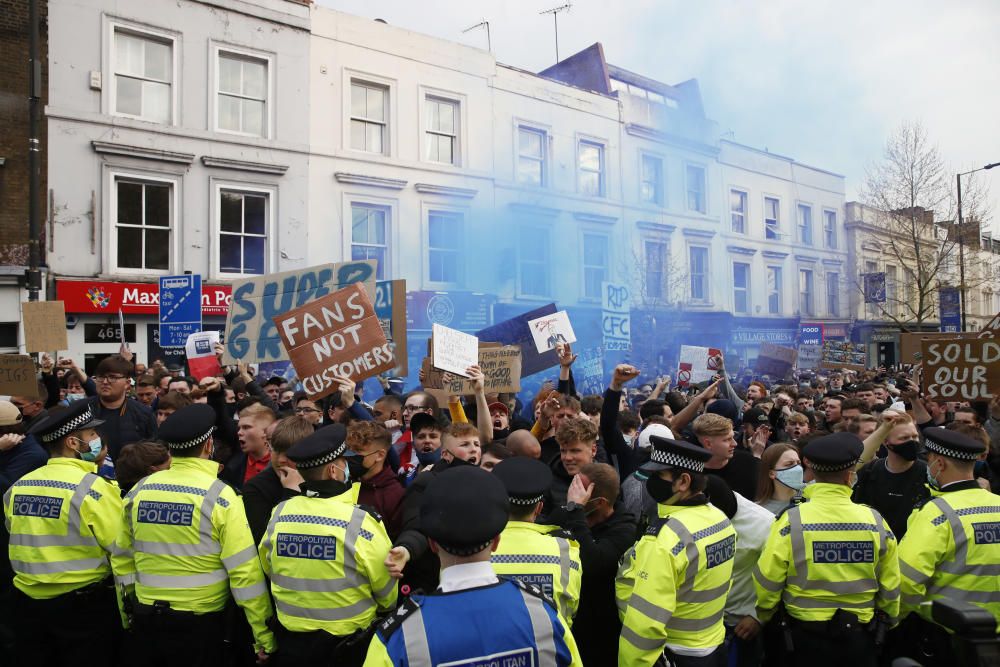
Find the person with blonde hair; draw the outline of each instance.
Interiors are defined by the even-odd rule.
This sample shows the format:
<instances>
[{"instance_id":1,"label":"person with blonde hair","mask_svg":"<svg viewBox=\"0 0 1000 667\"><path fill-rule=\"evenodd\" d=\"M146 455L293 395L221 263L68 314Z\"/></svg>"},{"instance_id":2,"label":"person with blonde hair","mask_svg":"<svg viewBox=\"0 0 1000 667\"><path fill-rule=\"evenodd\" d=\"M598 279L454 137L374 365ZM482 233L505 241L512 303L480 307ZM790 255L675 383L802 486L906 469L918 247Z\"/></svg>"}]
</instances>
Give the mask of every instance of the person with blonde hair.
<instances>
[{"instance_id":1,"label":"person with blonde hair","mask_svg":"<svg viewBox=\"0 0 1000 667\"><path fill-rule=\"evenodd\" d=\"M692 430L698 444L710 452L711 457L705 465L705 473L721 477L731 489L747 498L756 498L757 477L760 461L748 450L737 447L734 435L733 422L728 418L712 413L705 413L692 422Z\"/></svg>"}]
</instances>

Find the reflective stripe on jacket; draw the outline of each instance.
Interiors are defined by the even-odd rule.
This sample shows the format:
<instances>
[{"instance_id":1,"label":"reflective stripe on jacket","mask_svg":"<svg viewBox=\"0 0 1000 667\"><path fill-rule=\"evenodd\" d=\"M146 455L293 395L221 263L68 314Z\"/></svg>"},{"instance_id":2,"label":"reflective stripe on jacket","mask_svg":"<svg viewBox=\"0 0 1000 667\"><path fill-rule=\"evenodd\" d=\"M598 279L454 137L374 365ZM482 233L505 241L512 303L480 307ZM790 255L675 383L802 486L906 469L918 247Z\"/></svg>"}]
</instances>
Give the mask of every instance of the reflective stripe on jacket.
<instances>
[{"instance_id":1,"label":"reflective stripe on jacket","mask_svg":"<svg viewBox=\"0 0 1000 667\"><path fill-rule=\"evenodd\" d=\"M555 601L559 612L567 621L572 622L579 604L582 575L579 545L573 538L556 527L511 520L501 534L498 547L491 557L493 568L498 575L515 578L526 584L538 586L543 592Z\"/></svg>"}]
</instances>

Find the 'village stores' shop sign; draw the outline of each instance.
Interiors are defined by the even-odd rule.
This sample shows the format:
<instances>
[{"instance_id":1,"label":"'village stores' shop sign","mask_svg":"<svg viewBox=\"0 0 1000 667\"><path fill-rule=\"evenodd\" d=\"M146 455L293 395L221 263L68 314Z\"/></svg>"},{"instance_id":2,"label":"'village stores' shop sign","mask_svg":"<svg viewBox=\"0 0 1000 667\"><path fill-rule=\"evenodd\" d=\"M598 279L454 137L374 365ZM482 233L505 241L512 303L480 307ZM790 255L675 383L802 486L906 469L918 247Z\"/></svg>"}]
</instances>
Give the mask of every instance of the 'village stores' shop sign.
<instances>
[{"instance_id":1,"label":"'village stores' shop sign","mask_svg":"<svg viewBox=\"0 0 1000 667\"><path fill-rule=\"evenodd\" d=\"M159 288L157 283L139 283L86 280L56 280L56 299L64 302L66 313L113 315L120 309L124 315L159 315ZM232 289L230 285L202 285L202 312L204 316L226 316L230 305Z\"/></svg>"}]
</instances>

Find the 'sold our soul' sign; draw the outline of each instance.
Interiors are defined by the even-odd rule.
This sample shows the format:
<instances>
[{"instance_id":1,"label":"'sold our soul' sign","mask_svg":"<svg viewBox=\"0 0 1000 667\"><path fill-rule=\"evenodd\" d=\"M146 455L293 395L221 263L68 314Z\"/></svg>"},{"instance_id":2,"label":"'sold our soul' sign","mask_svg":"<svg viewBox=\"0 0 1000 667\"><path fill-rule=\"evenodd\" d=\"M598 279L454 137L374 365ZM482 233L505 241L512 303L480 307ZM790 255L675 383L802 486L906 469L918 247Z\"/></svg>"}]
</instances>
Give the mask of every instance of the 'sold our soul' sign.
<instances>
[{"instance_id":1,"label":"'sold our soul' sign","mask_svg":"<svg viewBox=\"0 0 1000 667\"><path fill-rule=\"evenodd\" d=\"M359 381L393 368L396 363L371 301L361 284L354 284L273 318L274 324L305 391L313 398L320 398L338 390L337 376Z\"/></svg>"},{"instance_id":2,"label":"'sold our soul' sign","mask_svg":"<svg viewBox=\"0 0 1000 667\"><path fill-rule=\"evenodd\" d=\"M926 339L922 341L923 377L924 390L928 396L947 400L962 401L989 401L1000 389L1000 342L992 338L954 340Z\"/></svg>"}]
</instances>

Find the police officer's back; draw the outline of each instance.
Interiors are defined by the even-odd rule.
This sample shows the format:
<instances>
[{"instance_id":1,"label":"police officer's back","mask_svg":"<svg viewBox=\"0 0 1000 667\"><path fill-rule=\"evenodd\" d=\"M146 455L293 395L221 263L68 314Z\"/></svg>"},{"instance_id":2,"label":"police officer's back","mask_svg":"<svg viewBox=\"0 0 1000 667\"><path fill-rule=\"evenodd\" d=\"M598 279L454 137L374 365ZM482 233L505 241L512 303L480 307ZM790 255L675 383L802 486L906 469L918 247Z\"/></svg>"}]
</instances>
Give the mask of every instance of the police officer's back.
<instances>
[{"instance_id":1,"label":"police officer's back","mask_svg":"<svg viewBox=\"0 0 1000 667\"><path fill-rule=\"evenodd\" d=\"M217 477L218 464L211 460L215 415L211 406L195 404L174 412L161 426L158 437L172 450L172 468L154 473L137 483L125 500L125 529L119 544L134 553L115 570L134 577L134 629L147 664L218 665L222 659L226 605L231 596L243 610L253 632L256 652L272 653L275 647L274 636L265 623L273 615L267 587L240 497Z\"/></svg>"},{"instance_id":2,"label":"police officer's back","mask_svg":"<svg viewBox=\"0 0 1000 667\"><path fill-rule=\"evenodd\" d=\"M926 664L946 664L953 656L948 636L930 622L930 603L937 598L977 605L990 612L996 619L1000 633L1000 499L994 494L981 488L974 478L974 463L985 450L982 443L961 434L938 427L924 429L928 475L933 495L911 515L906 536L899 544L899 558L902 575L902 615L919 615L912 633L907 645L914 651L933 654Z\"/></svg>"},{"instance_id":3,"label":"police officer's back","mask_svg":"<svg viewBox=\"0 0 1000 667\"><path fill-rule=\"evenodd\" d=\"M812 469L817 482L803 491L807 501L789 508L775 521L754 575L759 619L764 623L773 618L780 602L784 604L794 665L875 665L875 627L868 627L878 609L888 626L895 623L899 608L899 569L895 538L878 510L851 502L850 476L864 448L858 437L844 432L814 439L803 448L804 465Z\"/></svg>"},{"instance_id":4,"label":"police officer's back","mask_svg":"<svg viewBox=\"0 0 1000 667\"><path fill-rule=\"evenodd\" d=\"M496 465L493 474L505 485L510 505L510 514L508 522L502 533L499 545L490 557L495 573L538 586L555 601L559 612L566 621L571 622L579 605L582 571L578 545L570 533L556 526L539 524L534 522L541 512L546 493L551 485L553 476L550 468L538 460L524 457L512 457Z\"/></svg>"},{"instance_id":5,"label":"police officer's back","mask_svg":"<svg viewBox=\"0 0 1000 667\"><path fill-rule=\"evenodd\" d=\"M353 504L351 466L347 460L354 455L346 446L346 427L337 424L322 428L291 447L286 454L306 480L301 486L302 494L279 503L274 510L259 550L265 574L269 576L279 624L277 656L281 664L336 665L346 667L362 664L368 643L364 632L374 620L377 612L389 612L396 604L396 583L382 564L392 544L377 515Z\"/></svg>"},{"instance_id":6,"label":"police officer's back","mask_svg":"<svg viewBox=\"0 0 1000 667\"><path fill-rule=\"evenodd\" d=\"M708 450L682 441L652 436L651 459L640 468L649 474L646 487L651 497L657 501L658 518L652 521L645 534L624 558L616 583L616 596L623 625L619 642L619 665L653 665L665 650L676 666L724 665L728 659L724 650L724 608L732 577L736 543L736 532L722 511L711 505L703 492L707 484L703 466L710 457Z\"/></svg>"},{"instance_id":7,"label":"police officer's back","mask_svg":"<svg viewBox=\"0 0 1000 667\"><path fill-rule=\"evenodd\" d=\"M117 487L96 475L94 459L103 446L95 428L103 423L93 416L88 402L81 401L62 411L53 410L33 425L31 431L50 455L48 462L15 482L4 496L4 511L10 535L9 556L14 575L18 655L13 664L112 665L117 647L113 641L100 645L94 641L97 636L113 637L121 626L109 558L116 550L115 543L122 526L121 500Z\"/></svg>"},{"instance_id":8,"label":"police officer's back","mask_svg":"<svg viewBox=\"0 0 1000 667\"><path fill-rule=\"evenodd\" d=\"M436 594L411 596L378 630L371 643L365 664L374 667L393 665L486 664L502 655L511 664L528 664L540 667L581 665L572 633L544 594L514 580L498 580L488 560L508 517L507 497L503 484L489 473L472 466L461 466L437 474L425 493L421 509L421 525L442 563L440 586Z\"/></svg>"}]
</instances>

